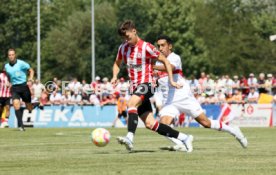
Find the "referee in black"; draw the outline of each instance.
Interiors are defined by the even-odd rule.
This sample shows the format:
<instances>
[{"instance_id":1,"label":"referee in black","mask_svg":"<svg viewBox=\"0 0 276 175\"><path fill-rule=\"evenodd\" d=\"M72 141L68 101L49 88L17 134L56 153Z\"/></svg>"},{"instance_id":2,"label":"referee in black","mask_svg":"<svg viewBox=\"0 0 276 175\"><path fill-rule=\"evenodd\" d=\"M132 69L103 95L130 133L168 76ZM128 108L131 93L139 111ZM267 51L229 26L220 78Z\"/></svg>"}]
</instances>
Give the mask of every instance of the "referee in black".
<instances>
[{"instance_id":1,"label":"referee in black","mask_svg":"<svg viewBox=\"0 0 276 175\"><path fill-rule=\"evenodd\" d=\"M30 113L33 109L33 105L31 103L31 93L29 88L27 85L27 75L29 75L28 81L29 80L33 81L34 73L33 69L31 68L29 64L22 60L16 58L16 54L15 49L12 48L8 50L8 56L9 62L5 64L5 69L10 81L12 85L11 89L13 105L15 110L15 113L17 118L19 131L25 131L22 118L23 116L23 111L20 107L20 99L21 99L25 102L26 106Z\"/></svg>"}]
</instances>

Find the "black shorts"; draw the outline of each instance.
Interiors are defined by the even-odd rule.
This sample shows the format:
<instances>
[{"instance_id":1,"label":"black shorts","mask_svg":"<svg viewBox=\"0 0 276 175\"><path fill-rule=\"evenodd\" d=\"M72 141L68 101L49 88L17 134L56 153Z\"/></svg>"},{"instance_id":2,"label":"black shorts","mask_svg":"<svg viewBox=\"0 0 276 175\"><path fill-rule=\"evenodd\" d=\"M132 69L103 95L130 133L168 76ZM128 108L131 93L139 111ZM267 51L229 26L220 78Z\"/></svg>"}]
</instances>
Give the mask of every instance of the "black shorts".
<instances>
[{"instance_id":1,"label":"black shorts","mask_svg":"<svg viewBox=\"0 0 276 175\"><path fill-rule=\"evenodd\" d=\"M153 88L151 83L141 83L143 84L138 85L136 89L134 90L133 95L135 95L139 96L142 100L143 101L149 100L152 97L154 93L154 86Z\"/></svg>"},{"instance_id":2,"label":"black shorts","mask_svg":"<svg viewBox=\"0 0 276 175\"><path fill-rule=\"evenodd\" d=\"M140 106L138 108L138 115L141 116L146 112L152 112L153 111L152 108L150 100L148 99L149 100L144 100Z\"/></svg>"},{"instance_id":3,"label":"black shorts","mask_svg":"<svg viewBox=\"0 0 276 175\"><path fill-rule=\"evenodd\" d=\"M139 85L138 85L136 89L135 89L133 94L138 96L142 99L142 103L138 108L138 114L140 117L143 113L148 112L152 112L152 108L151 104L150 99L153 95L154 93L154 88L151 83L143 83Z\"/></svg>"},{"instance_id":4,"label":"black shorts","mask_svg":"<svg viewBox=\"0 0 276 175\"><path fill-rule=\"evenodd\" d=\"M127 118L127 111L122 111L122 113L118 113L118 118L125 117L123 118Z\"/></svg>"},{"instance_id":5,"label":"black shorts","mask_svg":"<svg viewBox=\"0 0 276 175\"><path fill-rule=\"evenodd\" d=\"M12 97L13 101L15 99L20 99L18 100L22 99L25 103L31 103L31 94L30 90L28 86L24 84L20 85L13 85L11 89Z\"/></svg>"},{"instance_id":6,"label":"black shorts","mask_svg":"<svg viewBox=\"0 0 276 175\"><path fill-rule=\"evenodd\" d=\"M3 107L7 105L10 105L10 97L0 97L0 106Z\"/></svg>"}]
</instances>

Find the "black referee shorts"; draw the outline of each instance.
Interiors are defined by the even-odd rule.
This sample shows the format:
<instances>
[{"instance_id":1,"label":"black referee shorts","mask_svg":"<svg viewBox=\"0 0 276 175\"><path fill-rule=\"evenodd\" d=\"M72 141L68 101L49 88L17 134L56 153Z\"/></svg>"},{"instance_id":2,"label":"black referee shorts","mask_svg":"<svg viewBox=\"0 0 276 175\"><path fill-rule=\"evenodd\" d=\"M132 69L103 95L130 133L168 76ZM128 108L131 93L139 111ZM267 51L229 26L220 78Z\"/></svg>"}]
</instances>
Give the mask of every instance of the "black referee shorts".
<instances>
[{"instance_id":1,"label":"black referee shorts","mask_svg":"<svg viewBox=\"0 0 276 175\"><path fill-rule=\"evenodd\" d=\"M25 84L21 84L19 85L13 85L11 89L12 97L13 100L16 99L20 100L21 99L26 103L31 103L31 93L29 87Z\"/></svg>"}]
</instances>

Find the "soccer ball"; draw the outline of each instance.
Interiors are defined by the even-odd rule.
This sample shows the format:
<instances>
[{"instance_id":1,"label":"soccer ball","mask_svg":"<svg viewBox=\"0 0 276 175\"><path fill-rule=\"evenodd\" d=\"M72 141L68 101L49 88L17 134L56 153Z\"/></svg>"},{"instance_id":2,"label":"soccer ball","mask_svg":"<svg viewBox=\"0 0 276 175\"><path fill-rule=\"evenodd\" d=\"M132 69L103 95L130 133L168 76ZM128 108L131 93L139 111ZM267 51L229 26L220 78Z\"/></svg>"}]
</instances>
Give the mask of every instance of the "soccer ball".
<instances>
[{"instance_id":1,"label":"soccer ball","mask_svg":"<svg viewBox=\"0 0 276 175\"><path fill-rule=\"evenodd\" d=\"M109 143L111 136L110 132L107 130L103 128L96 128L96 129L92 131L91 135L92 139L92 141L95 145L99 147L103 147L107 145Z\"/></svg>"}]
</instances>

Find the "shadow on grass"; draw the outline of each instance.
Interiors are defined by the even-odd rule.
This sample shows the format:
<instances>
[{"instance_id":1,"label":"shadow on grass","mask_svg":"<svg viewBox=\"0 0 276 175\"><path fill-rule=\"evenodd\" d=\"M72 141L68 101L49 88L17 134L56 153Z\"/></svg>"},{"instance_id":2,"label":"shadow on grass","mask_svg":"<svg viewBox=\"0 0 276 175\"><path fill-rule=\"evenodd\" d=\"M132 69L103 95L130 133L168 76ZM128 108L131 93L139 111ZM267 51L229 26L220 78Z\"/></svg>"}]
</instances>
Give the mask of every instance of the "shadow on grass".
<instances>
[{"instance_id":1,"label":"shadow on grass","mask_svg":"<svg viewBox=\"0 0 276 175\"><path fill-rule=\"evenodd\" d=\"M152 153L157 151L151 150L133 150L130 152L128 153Z\"/></svg>"}]
</instances>

